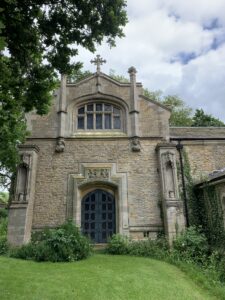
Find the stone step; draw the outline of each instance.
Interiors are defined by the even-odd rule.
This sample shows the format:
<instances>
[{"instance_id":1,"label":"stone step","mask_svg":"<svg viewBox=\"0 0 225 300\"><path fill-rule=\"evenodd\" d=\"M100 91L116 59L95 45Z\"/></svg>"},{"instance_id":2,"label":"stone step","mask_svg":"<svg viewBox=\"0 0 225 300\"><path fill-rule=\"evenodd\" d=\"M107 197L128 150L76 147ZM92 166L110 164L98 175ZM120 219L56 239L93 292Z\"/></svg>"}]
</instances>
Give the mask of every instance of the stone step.
<instances>
[{"instance_id":1,"label":"stone step","mask_svg":"<svg viewBox=\"0 0 225 300\"><path fill-rule=\"evenodd\" d=\"M107 243L97 243L99 244L94 244L93 247L95 251L98 250L96 251L101 250L105 250L107 245Z\"/></svg>"}]
</instances>

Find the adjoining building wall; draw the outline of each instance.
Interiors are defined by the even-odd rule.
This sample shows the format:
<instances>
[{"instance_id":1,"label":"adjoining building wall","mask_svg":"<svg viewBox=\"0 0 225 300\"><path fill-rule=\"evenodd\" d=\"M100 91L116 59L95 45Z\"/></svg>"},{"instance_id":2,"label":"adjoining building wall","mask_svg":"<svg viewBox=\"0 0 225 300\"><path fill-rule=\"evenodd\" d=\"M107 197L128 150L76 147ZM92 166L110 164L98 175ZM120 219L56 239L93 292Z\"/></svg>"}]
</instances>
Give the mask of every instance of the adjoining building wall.
<instances>
[{"instance_id":1,"label":"adjoining building wall","mask_svg":"<svg viewBox=\"0 0 225 300\"><path fill-rule=\"evenodd\" d=\"M181 142L184 147L184 151L186 151L188 160L190 164L191 170L191 174L196 183L202 181L207 178L209 173L222 168L225 166L225 127L186 127L182 128L178 127L171 127L170 130L170 138L174 143Z\"/></svg>"}]
</instances>

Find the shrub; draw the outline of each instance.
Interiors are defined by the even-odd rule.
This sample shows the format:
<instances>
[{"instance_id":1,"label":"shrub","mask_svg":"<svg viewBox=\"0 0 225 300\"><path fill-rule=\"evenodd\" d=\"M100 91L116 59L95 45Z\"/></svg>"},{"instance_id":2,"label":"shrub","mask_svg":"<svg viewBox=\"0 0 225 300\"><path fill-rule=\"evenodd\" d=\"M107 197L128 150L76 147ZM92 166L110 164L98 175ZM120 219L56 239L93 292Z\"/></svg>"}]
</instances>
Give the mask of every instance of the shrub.
<instances>
[{"instance_id":1,"label":"shrub","mask_svg":"<svg viewBox=\"0 0 225 300\"><path fill-rule=\"evenodd\" d=\"M206 272L210 274L212 276L213 274L214 279L223 282L225 282L225 251L224 249L220 251L217 250L213 252L209 257L208 262L208 264L206 268Z\"/></svg>"},{"instance_id":2,"label":"shrub","mask_svg":"<svg viewBox=\"0 0 225 300\"><path fill-rule=\"evenodd\" d=\"M168 246L167 241L163 238L153 240L131 241L125 236L118 234L114 234L108 243L106 251L111 254L127 254L136 256L140 256L158 258L164 258L168 253Z\"/></svg>"},{"instance_id":3,"label":"shrub","mask_svg":"<svg viewBox=\"0 0 225 300\"><path fill-rule=\"evenodd\" d=\"M35 252L35 245L32 243L27 243L29 244L25 244L20 247L11 248L9 252L9 256L16 258L24 259L28 260L32 260L34 258Z\"/></svg>"},{"instance_id":4,"label":"shrub","mask_svg":"<svg viewBox=\"0 0 225 300\"><path fill-rule=\"evenodd\" d=\"M0 219L0 237L6 237L7 233L7 222L8 224L7 218L4 218Z\"/></svg>"},{"instance_id":5,"label":"shrub","mask_svg":"<svg viewBox=\"0 0 225 300\"><path fill-rule=\"evenodd\" d=\"M8 250L7 235L7 210L5 209L0 209L0 255L6 254Z\"/></svg>"},{"instance_id":6,"label":"shrub","mask_svg":"<svg viewBox=\"0 0 225 300\"><path fill-rule=\"evenodd\" d=\"M150 257L158 259L164 259L167 255L168 257L168 250L169 250L167 241L163 238L159 238L161 239L151 240L151 239L140 241L132 241L129 245L129 250L128 250L130 255L139 256Z\"/></svg>"},{"instance_id":7,"label":"shrub","mask_svg":"<svg viewBox=\"0 0 225 300\"><path fill-rule=\"evenodd\" d=\"M0 219L4 219L7 218L8 213L7 210L8 209L2 208L0 210Z\"/></svg>"},{"instance_id":8,"label":"shrub","mask_svg":"<svg viewBox=\"0 0 225 300\"><path fill-rule=\"evenodd\" d=\"M32 259L38 261L49 261L56 262L71 261L75 261L83 259L89 256L91 252L91 246L88 239L80 234L80 232L71 220L56 229L48 229L38 233L32 237L32 241L30 243L19 248L14 251L12 251L11 256L24 259Z\"/></svg>"},{"instance_id":9,"label":"shrub","mask_svg":"<svg viewBox=\"0 0 225 300\"><path fill-rule=\"evenodd\" d=\"M6 236L0 236L0 255L6 254L8 250L8 245Z\"/></svg>"},{"instance_id":10,"label":"shrub","mask_svg":"<svg viewBox=\"0 0 225 300\"><path fill-rule=\"evenodd\" d=\"M187 262L193 262L203 264L206 262L207 257L209 253L209 248L206 237L197 227L193 226L188 228L179 236L177 238L173 243L173 249L172 254L178 258L178 259L183 260Z\"/></svg>"},{"instance_id":11,"label":"shrub","mask_svg":"<svg viewBox=\"0 0 225 300\"><path fill-rule=\"evenodd\" d=\"M129 239L127 237L120 234L114 234L110 239L107 245L106 251L110 254L116 255L116 254L120 255L124 254L128 254Z\"/></svg>"},{"instance_id":12,"label":"shrub","mask_svg":"<svg viewBox=\"0 0 225 300\"><path fill-rule=\"evenodd\" d=\"M32 232L31 238L31 242L37 243L45 240L51 235L51 231L54 229L44 228L43 230Z\"/></svg>"}]
</instances>

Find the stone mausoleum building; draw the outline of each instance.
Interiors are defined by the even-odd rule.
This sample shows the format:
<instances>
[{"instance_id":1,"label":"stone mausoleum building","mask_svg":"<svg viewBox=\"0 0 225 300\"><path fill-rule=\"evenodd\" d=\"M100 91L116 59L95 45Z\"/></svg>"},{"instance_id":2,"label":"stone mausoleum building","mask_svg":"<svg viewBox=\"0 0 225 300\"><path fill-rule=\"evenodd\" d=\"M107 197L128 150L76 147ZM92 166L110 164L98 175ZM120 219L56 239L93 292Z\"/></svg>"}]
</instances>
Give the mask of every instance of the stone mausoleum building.
<instances>
[{"instance_id":1,"label":"stone mausoleum building","mask_svg":"<svg viewBox=\"0 0 225 300\"><path fill-rule=\"evenodd\" d=\"M120 233L135 239L154 238L164 230L170 242L186 225L185 204L181 198L182 182L178 170L182 145L188 154L193 177L198 180L214 170L225 166L225 128L169 128L170 109L144 96L142 84L136 81L136 70L131 66L128 71L130 78L130 83L120 83L100 71L100 66L104 61L98 56L93 62L97 65L96 73L76 83L68 83L66 76L62 76L60 89L56 92L48 115L40 116L32 113L27 116L27 125L31 133L25 144L18 146L21 157L21 163L18 168L15 193L9 212L8 241L16 246L30 240L31 232L48 227L54 228L69 219L73 219L82 232L90 237L94 243L106 243L108 238L114 233ZM225 197L225 191L221 197Z\"/></svg>"}]
</instances>

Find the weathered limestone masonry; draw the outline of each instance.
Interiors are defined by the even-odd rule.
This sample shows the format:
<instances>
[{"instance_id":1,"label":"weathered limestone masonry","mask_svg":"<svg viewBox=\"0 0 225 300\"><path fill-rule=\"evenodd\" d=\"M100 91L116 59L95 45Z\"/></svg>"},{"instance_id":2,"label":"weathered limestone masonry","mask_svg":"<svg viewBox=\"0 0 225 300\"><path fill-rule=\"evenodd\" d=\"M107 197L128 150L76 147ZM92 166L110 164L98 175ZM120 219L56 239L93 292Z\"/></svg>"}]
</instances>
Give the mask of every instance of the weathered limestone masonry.
<instances>
[{"instance_id":1,"label":"weathered limestone masonry","mask_svg":"<svg viewBox=\"0 0 225 300\"><path fill-rule=\"evenodd\" d=\"M68 218L73 219L84 234L88 234L94 243L105 243L114 232L128 235L135 239L150 237L155 238L160 231L165 230L170 242L185 225L182 201L179 194L177 175L177 167L178 153L175 146L180 138L185 136L185 130L173 128L169 128L170 109L145 97L141 83L136 82L136 71L134 67L129 68L130 83L120 83L101 72L100 65L106 62L98 56L93 62L97 67L96 73L78 83L67 83L66 75L62 75L61 86L55 94L49 114L42 117L32 113L27 116L27 124L31 134L24 145L19 148L22 162L18 169L15 198L9 211L9 221L8 238L10 243L18 245L29 241L31 232L47 226L54 227L62 223ZM212 171L221 161L224 144L223 140L210 142L193 140L184 142L194 173L197 177L201 172ZM196 138L200 130L192 129ZM201 168L198 172L198 162Z\"/></svg>"},{"instance_id":2,"label":"weathered limestone masonry","mask_svg":"<svg viewBox=\"0 0 225 300\"><path fill-rule=\"evenodd\" d=\"M18 166L17 177L15 196L10 207L9 215L8 236L8 241L13 245L19 245L28 242L30 239L32 227L34 208L35 188L36 178L37 164L39 148L35 145L28 144L30 145L23 145L19 146L19 152L21 156L21 164Z\"/></svg>"},{"instance_id":3,"label":"weathered limestone masonry","mask_svg":"<svg viewBox=\"0 0 225 300\"><path fill-rule=\"evenodd\" d=\"M205 207L210 210L208 217L216 219L219 224L222 223L221 225L225 228L225 168L222 169L218 170L216 170L208 174L208 176L206 177L200 182L196 185L196 188L201 191L204 198ZM215 198L213 200L210 193L210 195L209 196L208 191L210 187L215 194ZM216 209L219 209L219 211L215 212ZM211 211L211 208L213 208L213 211Z\"/></svg>"},{"instance_id":4,"label":"weathered limestone masonry","mask_svg":"<svg viewBox=\"0 0 225 300\"><path fill-rule=\"evenodd\" d=\"M224 229L225 227L225 181L224 177L225 157L225 127L212 127L184 128L180 128L170 128L170 137L173 142L177 142L182 143L183 149L182 151L185 151L191 168L191 174L195 184L199 187L200 186L206 184L206 186L211 185L215 186L215 190L220 199L222 212L224 223Z\"/></svg>"},{"instance_id":5,"label":"weathered limestone masonry","mask_svg":"<svg viewBox=\"0 0 225 300\"><path fill-rule=\"evenodd\" d=\"M174 142L181 141L188 156L188 158L191 168L192 175L195 181L198 182L204 180L204 178L208 177L208 174L215 170L225 167L225 127L195 127L197 128L189 127L185 127L181 128L177 127L171 127L170 130L170 137Z\"/></svg>"},{"instance_id":6,"label":"weathered limestone masonry","mask_svg":"<svg viewBox=\"0 0 225 300\"><path fill-rule=\"evenodd\" d=\"M164 225L165 231L168 237L169 242L171 245L175 236L184 229L185 225L184 213L183 204L179 197L178 182L177 178L176 157L176 145L171 143L161 143L157 145L158 158L160 167L159 169L160 171L162 194L162 202L164 217Z\"/></svg>"}]
</instances>

